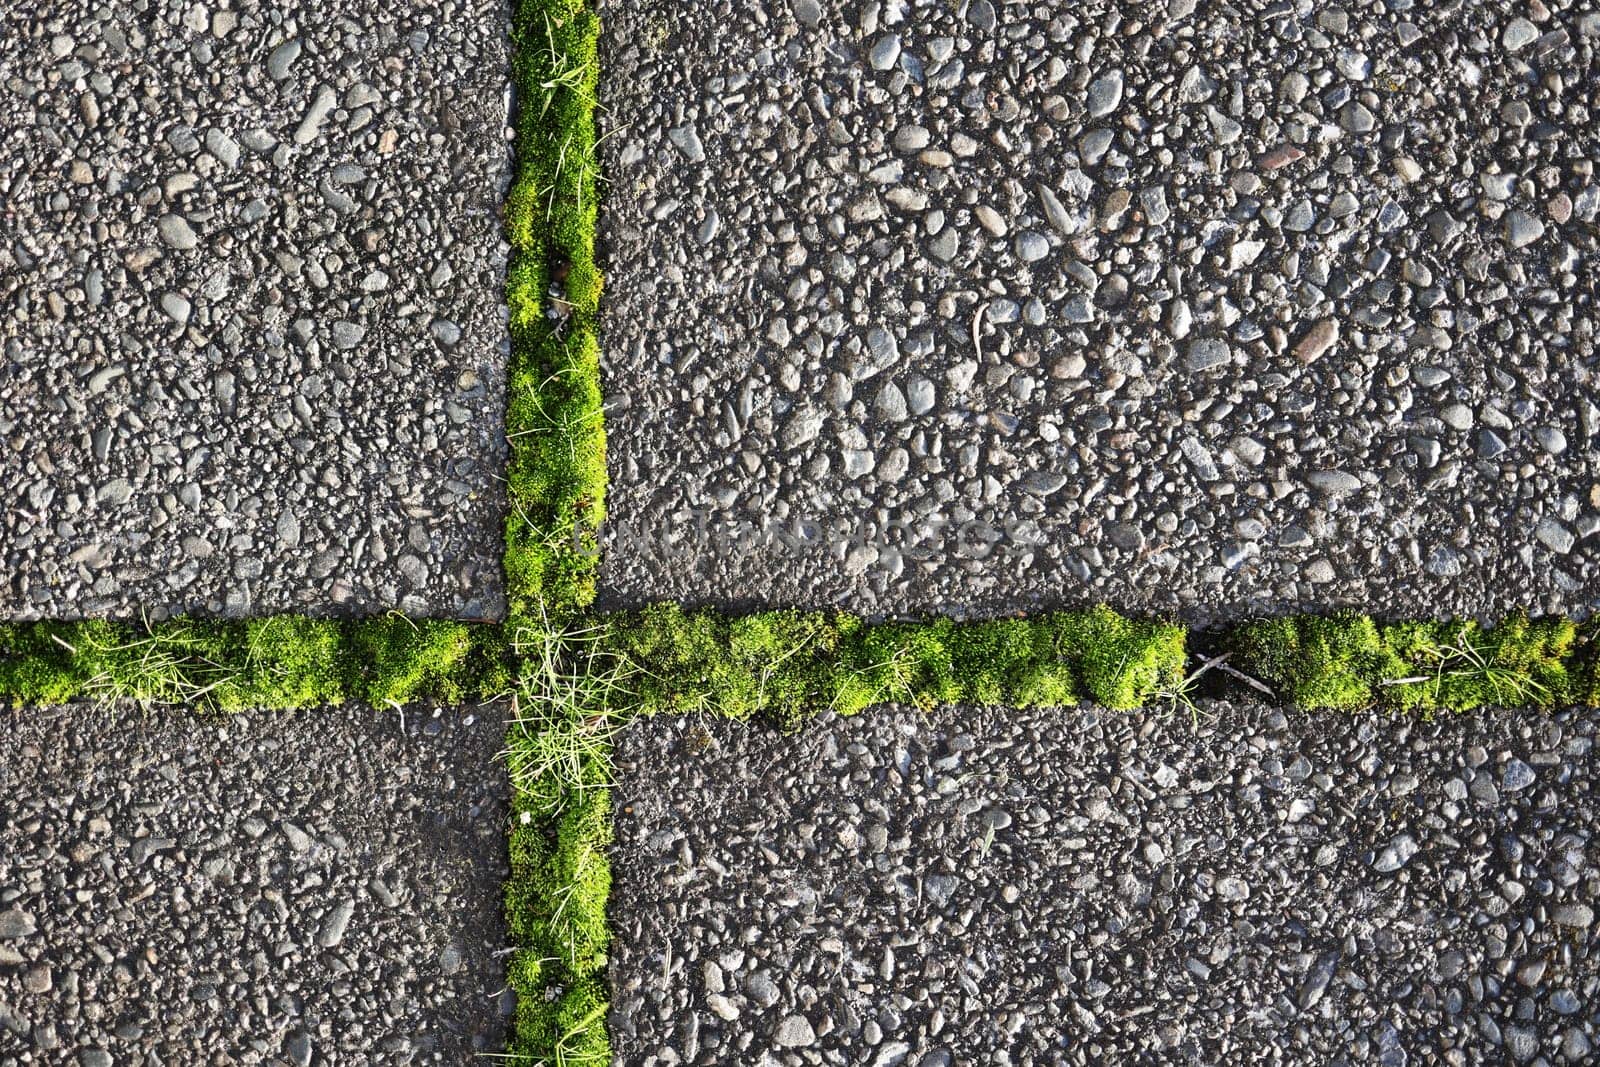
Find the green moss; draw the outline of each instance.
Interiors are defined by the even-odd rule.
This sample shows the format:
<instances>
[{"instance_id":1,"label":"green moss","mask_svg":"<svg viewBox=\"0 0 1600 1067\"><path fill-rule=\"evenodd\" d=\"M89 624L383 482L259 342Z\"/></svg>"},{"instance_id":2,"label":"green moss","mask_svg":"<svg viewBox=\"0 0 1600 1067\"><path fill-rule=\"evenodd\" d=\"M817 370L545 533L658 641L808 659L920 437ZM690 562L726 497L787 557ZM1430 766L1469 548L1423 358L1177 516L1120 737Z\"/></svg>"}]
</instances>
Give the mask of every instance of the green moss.
<instances>
[{"instance_id":1,"label":"green moss","mask_svg":"<svg viewBox=\"0 0 1600 1067\"><path fill-rule=\"evenodd\" d=\"M352 698L380 707L432 698L448 702L504 690L509 677L505 641L499 628L444 621L415 621L398 615L354 623L282 615L243 621L170 620L148 625L91 620L65 623L45 622L0 626L0 698L19 704L60 704L77 700L182 706L228 713L252 708L286 709L338 704Z\"/></svg>"},{"instance_id":2,"label":"green moss","mask_svg":"<svg viewBox=\"0 0 1600 1067\"><path fill-rule=\"evenodd\" d=\"M998 705L1016 697L1019 681L1043 661L1054 657L1045 628L1026 620L1009 619L959 624L948 629L946 637L951 649L950 659L953 677L960 685L962 701L982 705Z\"/></svg>"},{"instance_id":3,"label":"green moss","mask_svg":"<svg viewBox=\"0 0 1600 1067\"><path fill-rule=\"evenodd\" d=\"M1183 681L1187 659L1187 631L1175 623L1129 619L1102 605L1086 611L1051 615L1046 620L1057 655L1074 664L1085 692L1094 701L1113 710L1126 710L1152 703L1161 695L1175 691Z\"/></svg>"},{"instance_id":4,"label":"green moss","mask_svg":"<svg viewBox=\"0 0 1600 1067\"><path fill-rule=\"evenodd\" d=\"M522 102L516 121L516 173L505 207L505 230L513 251L506 281L512 340L507 417L510 446L505 570L512 614L569 613L593 602L598 527L604 516L606 465L597 327L602 281L595 259L595 225L599 181L594 118L599 20L586 0L517 0L512 19L513 72ZM551 298L552 284L562 286L561 298Z\"/></svg>"},{"instance_id":5,"label":"green moss","mask_svg":"<svg viewBox=\"0 0 1600 1067\"><path fill-rule=\"evenodd\" d=\"M819 613L770 612L733 619L729 625L726 664L718 673L720 689L738 691L740 717L763 713L786 725L797 724L810 711L823 703L828 686L828 664L835 660L842 636L837 618Z\"/></svg>"},{"instance_id":6,"label":"green moss","mask_svg":"<svg viewBox=\"0 0 1600 1067\"><path fill-rule=\"evenodd\" d=\"M786 723L794 723L826 702L831 675L829 666L841 643L839 618L819 613L777 612L761 613L732 619L716 611L685 611L674 604L659 604L637 613L615 617L613 630L616 653L638 669L631 681L633 711L645 714L702 712L742 720L761 712Z\"/></svg>"},{"instance_id":7,"label":"green moss","mask_svg":"<svg viewBox=\"0 0 1600 1067\"><path fill-rule=\"evenodd\" d=\"M639 668L624 702L638 713L704 713L744 720L761 713L790 728L824 709L850 715L874 704L900 703L923 707L960 702L1014 706L1069 706L1084 694L1118 709L1138 706L1175 687L1182 677L1185 653L1182 627L1126 619L1106 609L1043 618L956 623L947 619L867 625L852 616L786 612L760 613L732 620L714 611L685 611L673 604L663 604L611 621L617 654Z\"/></svg>"},{"instance_id":8,"label":"green moss","mask_svg":"<svg viewBox=\"0 0 1600 1067\"><path fill-rule=\"evenodd\" d=\"M1600 707L1600 614L1591 619L1580 628L1571 657L1571 699L1576 703L1593 707Z\"/></svg>"},{"instance_id":9,"label":"green moss","mask_svg":"<svg viewBox=\"0 0 1600 1067\"><path fill-rule=\"evenodd\" d=\"M113 633L111 625L102 621L72 622L44 622L0 625L0 696L17 705L60 705L80 697L94 668L89 652L97 640L110 640Z\"/></svg>"},{"instance_id":10,"label":"green moss","mask_svg":"<svg viewBox=\"0 0 1600 1067\"><path fill-rule=\"evenodd\" d=\"M852 714L877 703L901 703L924 707L960 701L964 689L957 677L949 635L954 624L947 620L937 620L927 623L885 623L857 628L849 654L840 664L833 685L835 710L842 714Z\"/></svg>"},{"instance_id":11,"label":"green moss","mask_svg":"<svg viewBox=\"0 0 1600 1067\"><path fill-rule=\"evenodd\" d=\"M1473 621L1399 623L1379 627L1386 654L1378 684L1382 703L1404 709L1464 711L1485 706L1547 707L1570 698L1580 683L1566 667L1577 639L1577 626L1565 619L1535 619L1514 615L1488 631Z\"/></svg>"},{"instance_id":12,"label":"green moss","mask_svg":"<svg viewBox=\"0 0 1600 1067\"><path fill-rule=\"evenodd\" d=\"M445 702L459 702L467 692L464 668L472 651L471 631L467 624L437 620L415 620L397 614L361 623L354 632L354 644L359 657L359 669L354 684L361 699L377 708L400 705L429 697Z\"/></svg>"},{"instance_id":13,"label":"green moss","mask_svg":"<svg viewBox=\"0 0 1600 1067\"><path fill-rule=\"evenodd\" d=\"M1234 633L1233 644L1241 653L1241 666L1285 695L1290 702L1306 708L1357 708L1375 704L1417 712L1464 711L1484 706L1545 707L1584 696L1584 671L1576 654L1578 629L1569 619L1511 616L1489 630L1472 621L1412 621L1378 625L1366 616L1345 614L1331 617L1300 616L1249 623Z\"/></svg>"},{"instance_id":14,"label":"green moss","mask_svg":"<svg viewBox=\"0 0 1600 1067\"><path fill-rule=\"evenodd\" d=\"M599 526L604 517L607 474L597 329L602 280L595 258L598 169L594 115L598 77L599 22L591 0L514 0L510 36L520 108L516 120L516 173L505 207L505 230L513 251L505 282L512 342L506 424L510 448L504 565L512 634L539 655L517 670L520 686L539 711L520 708L509 741L517 797L507 913L519 951L509 973L519 999L509 1049L511 1061L554 1065L610 1063L602 979L609 872L604 851L611 827L604 757L606 708L589 706L609 697L623 649L597 649L590 638L564 643L547 629L566 625L594 600ZM637 634L640 651L671 653L670 668L687 679L706 653L700 638L718 624L688 625L676 616ZM752 700L725 661L718 679L663 683L648 694L651 703L673 708L699 690L730 704ZM581 661L571 667L551 662L555 652Z\"/></svg>"},{"instance_id":15,"label":"green moss","mask_svg":"<svg viewBox=\"0 0 1600 1067\"><path fill-rule=\"evenodd\" d=\"M575 796L560 816L557 847L551 865L551 877L558 906L557 914L548 921L550 948L572 972L585 975L604 965L609 938L605 909L611 886L611 874L606 849L611 841L610 789L602 787L588 789Z\"/></svg>"},{"instance_id":16,"label":"green moss","mask_svg":"<svg viewBox=\"0 0 1600 1067\"><path fill-rule=\"evenodd\" d=\"M611 1046L606 1026L606 1018L609 1008L606 985L603 976L578 980L562 991L556 1006L556 1024L560 1036L556 1062L573 1066L588 1065L602 1067L611 1063Z\"/></svg>"},{"instance_id":17,"label":"green moss","mask_svg":"<svg viewBox=\"0 0 1600 1067\"><path fill-rule=\"evenodd\" d=\"M342 627L337 622L289 616L277 616L247 621L240 636L237 651L243 665L236 679L217 692L217 704L224 710L240 710L252 707L293 708L343 703L348 669L346 643Z\"/></svg>"},{"instance_id":18,"label":"green moss","mask_svg":"<svg viewBox=\"0 0 1600 1067\"><path fill-rule=\"evenodd\" d=\"M635 684L636 709L644 715L712 711L720 705L728 716L740 718L746 709L738 694L719 694L717 670L723 659L724 640L718 617L713 613L687 612L675 604L659 604L612 623L620 653L644 668Z\"/></svg>"},{"instance_id":19,"label":"green moss","mask_svg":"<svg viewBox=\"0 0 1600 1067\"><path fill-rule=\"evenodd\" d=\"M1385 652L1376 627L1369 617L1351 614L1331 616L1295 616L1244 623L1233 635L1230 642L1240 657L1241 669L1265 682L1292 703L1303 708L1353 709L1373 703L1373 682L1380 674Z\"/></svg>"},{"instance_id":20,"label":"green moss","mask_svg":"<svg viewBox=\"0 0 1600 1067\"><path fill-rule=\"evenodd\" d=\"M0 641L0 693L20 704L59 704L82 699L150 705L188 705L230 711L252 702L267 707L294 707L307 682L305 673L318 674L303 661L288 662L301 651L274 644L252 658L250 635L271 631L280 620L263 619L253 623L209 622L181 619L147 625L91 620L67 623L44 622L9 626ZM311 680L313 686L324 681L319 675Z\"/></svg>"},{"instance_id":21,"label":"green moss","mask_svg":"<svg viewBox=\"0 0 1600 1067\"><path fill-rule=\"evenodd\" d=\"M609 1063L610 1048L605 1026L604 970L609 940L605 909L612 879L606 850L611 841L610 797L602 769L591 765L577 783L548 782L532 794L518 790L514 798L510 848L512 871L507 886L506 911L511 938L519 947L508 969L508 979L518 998L508 1052L514 1061L540 1063Z\"/></svg>"}]
</instances>

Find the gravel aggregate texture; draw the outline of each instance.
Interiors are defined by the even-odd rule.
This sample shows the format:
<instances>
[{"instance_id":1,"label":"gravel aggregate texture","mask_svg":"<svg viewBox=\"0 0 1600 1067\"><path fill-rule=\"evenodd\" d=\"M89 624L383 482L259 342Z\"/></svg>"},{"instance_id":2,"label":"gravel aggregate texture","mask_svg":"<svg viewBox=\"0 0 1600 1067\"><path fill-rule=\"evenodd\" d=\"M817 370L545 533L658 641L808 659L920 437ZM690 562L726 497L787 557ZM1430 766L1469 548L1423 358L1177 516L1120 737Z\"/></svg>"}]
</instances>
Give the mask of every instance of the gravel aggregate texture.
<instances>
[{"instance_id":1,"label":"gravel aggregate texture","mask_svg":"<svg viewBox=\"0 0 1600 1067\"><path fill-rule=\"evenodd\" d=\"M506 24L502 5L475 0L346 3L0 2L0 73L8 114L0 162L0 442L0 490L13 504L0 519L0 618L193 613L238 616L284 611L355 615L399 607L415 615L500 615L506 338L499 208L508 176Z\"/></svg>"},{"instance_id":2,"label":"gravel aggregate texture","mask_svg":"<svg viewBox=\"0 0 1600 1067\"><path fill-rule=\"evenodd\" d=\"M1247 612L1352 605L1379 615L1505 614L1518 607L1586 616L1600 600L1600 384L1595 346L1600 16L1575 3L1081 3L909 0L618 1L606 3L601 114L607 187L601 238L609 284L603 324L613 475L601 589L611 604L669 597L741 605L843 606L870 613L984 612L1097 601L1211 621Z\"/></svg>"},{"instance_id":3,"label":"gravel aggregate texture","mask_svg":"<svg viewBox=\"0 0 1600 1067\"><path fill-rule=\"evenodd\" d=\"M505 930L501 914L508 784L495 756L505 734L498 716L411 708L403 720L395 710L331 709L204 720L185 710L151 713L27 709L0 717L0 1065L287 1064L462 1064L502 1048L511 1004L503 991Z\"/></svg>"},{"instance_id":4,"label":"gravel aggregate texture","mask_svg":"<svg viewBox=\"0 0 1600 1067\"><path fill-rule=\"evenodd\" d=\"M611 977L617 1063L658 1064L1016 1065L1133 1063L1448 1064L1592 1064L1600 1031L1594 771L1599 712L1490 713L1430 721L1373 714L1291 715L1258 705L1205 702L1173 713L1037 713L949 708L928 715L889 708L815 724L798 735L679 717L637 721L619 742Z\"/></svg>"}]
</instances>

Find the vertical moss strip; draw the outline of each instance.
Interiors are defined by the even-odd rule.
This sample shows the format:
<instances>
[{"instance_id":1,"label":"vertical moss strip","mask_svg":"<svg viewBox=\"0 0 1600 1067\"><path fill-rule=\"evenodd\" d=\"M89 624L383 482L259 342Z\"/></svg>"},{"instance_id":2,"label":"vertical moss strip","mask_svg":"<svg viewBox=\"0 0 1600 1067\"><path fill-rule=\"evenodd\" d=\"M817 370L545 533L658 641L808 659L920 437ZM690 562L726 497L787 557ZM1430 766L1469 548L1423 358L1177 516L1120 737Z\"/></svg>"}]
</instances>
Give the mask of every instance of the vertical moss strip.
<instances>
[{"instance_id":1,"label":"vertical moss strip","mask_svg":"<svg viewBox=\"0 0 1600 1067\"><path fill-rule=\"evenodd\" d=\"M513 804L513 824L510 842L511 870L506 899L508 928L515 945L508 978L518 997L507 1057L514 1063L606 1066L611 1060L606 1020L608 993L605 972L609 934L606 912L611 876L607 853L612 831L610 792L600 766L591 763L581 784L546 782L547 789L518 789Z\"/></svg>"},{"instance_id":2,"label":"vertical moss strip","mask_svg":"<svg viewBox=\"0 0 1600 1067\"><path fill-rule=\"evenodd\" d=\"M592 0L514 0L511 33L513 76L517 94L515 175L505 208L505 226L511 250L506 284L512 349L508 378L508 511L504 562L511 642L574 618L594 600L599 526L605 511L606 463L597 329L601 278L594 256L599 177L595 130L599 26ZM508 740L513 772L512 870L506 898L508 928L516 946L508 977L518 999L508 1054L513 1063L607 1065L606 906L610 883L609 734L575 757L579 765L527 776L518 769L529 753L565 731L586 729L585 711L534 662L521 664L518 691L523 698Z\"/></svg>"},{"instance_id":3,"label":"vertical moss strip","mask_svg":"<svg viewBox=\"0 0 1600 1067\"><path fill-rule=\"evenodd\" d=\"M587 606L594 598L598 529L605 507L606 464L597 330L601 279L594 257L599 179L595 123L599 21L589 0L516 0L511 31L513 75L517 92L515 174L505 207L505 227L511 249L506 283L512 348L508 377L509 503L504 564L510 615L533 616L541 609L566 612Z\"/></svg>"}]
</instances>

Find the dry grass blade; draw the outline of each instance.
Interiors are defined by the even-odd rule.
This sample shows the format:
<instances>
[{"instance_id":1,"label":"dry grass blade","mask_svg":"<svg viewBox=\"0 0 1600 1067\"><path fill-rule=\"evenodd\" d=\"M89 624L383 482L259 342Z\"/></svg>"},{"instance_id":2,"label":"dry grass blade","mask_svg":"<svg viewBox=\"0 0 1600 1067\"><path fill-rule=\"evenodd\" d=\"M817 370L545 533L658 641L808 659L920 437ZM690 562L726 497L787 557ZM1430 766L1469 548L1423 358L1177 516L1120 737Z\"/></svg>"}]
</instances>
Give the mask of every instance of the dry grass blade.
<instances>
[{"instance_id":1,"label":"dry grass blade","mask_svg":"<svg viewBox=\"0 0 1600 1067\"><path fill-rule=\"evenodd\" d=\"M525 665L523 676L511 693L511 741L505 754L516 786L525 789L558 785L561 791L600 788L609 785L613 742L623 724L617 710L625 705L629 679L636 673L630 664L610 650L605 639L609 629L603 624L574 628L558 628L543 613L538 624L519 624L512 634L512 649Z\"/></svg>"}]
</instances>

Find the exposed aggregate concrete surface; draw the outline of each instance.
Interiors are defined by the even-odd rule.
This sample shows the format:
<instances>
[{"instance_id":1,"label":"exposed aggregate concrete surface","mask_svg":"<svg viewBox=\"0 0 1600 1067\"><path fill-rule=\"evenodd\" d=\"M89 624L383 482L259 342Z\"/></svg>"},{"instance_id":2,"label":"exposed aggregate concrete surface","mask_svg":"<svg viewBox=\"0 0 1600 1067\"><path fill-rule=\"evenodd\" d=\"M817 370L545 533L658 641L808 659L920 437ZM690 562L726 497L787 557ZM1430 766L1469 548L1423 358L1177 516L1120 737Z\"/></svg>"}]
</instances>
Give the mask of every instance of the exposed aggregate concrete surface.
<instances>
[{"instance_id":1,"label":"exposed aggregate concrete surface","mask_svg":"<svg viewBox=\"0 0 1600 1067\"><path fill-rule=\"evenodd\" d=\"M505 340L499 207L507 172L505 9L485 0L323 3L0 0L0 95L6 110L0 161L0 493L8 502L0 522L0 618L293 611L348 614L399 607L414 614L489 616L503 611L500 570Z\"/></svg>"},{"instance_id":2,"label":"exposed aggregate concrete surface","mask_svg":"<svg viewBox=\"0 0 1600 1067\"><path fill-rule=\"evenodd\" d=\"M504 735L500 720L469 711L395 710L341 709L253 714L214 723L184 710L156 713L26 709L0 715L0 1063L102 1067L165 1064L462 1064L503 1049L510 999L504 991L504 928L500 908L508 802L504 768L494 757Z\"/></svg>"},{"instance_id":3,"label":"exposed aggregate concrete surface","mask_svg":"<svg viewBox=\"0 0 1600 1067\"><path fill-rule=\"evenodd\" d=\"M1258 706L1203 702L1197 709L1137 714L882 710L814 723L795 737L768 728L662 718L635 723L620 745L611 1017L619 1064L926 1066L1135 1063L1412 1064L1591 1064L1600 1038L1600 954L1597 950L1596 712L1489 713L1428 723L1373 714L1293 715Z\"/></svg>"},{"instance_id":4,"label":"exposed aggregate concrete surface","mask_svg":"<svg viewBox=\"0 0 1600 1067\"><path fill-rule=\"evenodd\" d=\"M660 0L607 0L603 56L605 344L613 482L602 584L614 604L661 598L856 608L868 612L991 611L1100 600L1211 621L1249 610L1356 605L1378 614L1504 613L1517 607L1588 614L1600 603L1600 364L1596 360L1600 17L1584 4L1471 2L1268 3L763 0L686 5Z\"/></svg>"}]
</instances>

